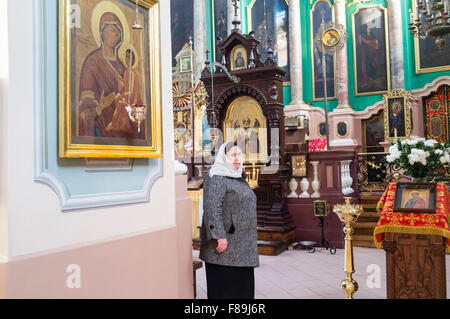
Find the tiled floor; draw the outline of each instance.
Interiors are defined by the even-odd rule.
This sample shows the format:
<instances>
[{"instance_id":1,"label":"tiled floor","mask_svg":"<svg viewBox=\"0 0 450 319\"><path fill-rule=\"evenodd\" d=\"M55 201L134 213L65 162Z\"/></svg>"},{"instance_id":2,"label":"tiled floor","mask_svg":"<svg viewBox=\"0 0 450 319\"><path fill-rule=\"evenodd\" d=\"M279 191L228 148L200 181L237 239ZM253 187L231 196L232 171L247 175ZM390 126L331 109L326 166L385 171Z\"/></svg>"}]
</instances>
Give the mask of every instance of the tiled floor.
<instances>
[{"instance_id":1,"label":"tiled floor","mask_svg":"<svg viewBox=\"0 0 450 319\"><path fill-rule=\"evenodd\" d=\"M260 267L255 269L256 290L255 295L256 299L344 299L345 296L340 287L340 283L345 277L344 270L344 250L337 250L337 254L331 255L327 250L319 250L312 254L304 250L289 250L276 257L266 256L260 256ZM363 248L355 247L354 251L355 273L353 277L359 284L359 288L353 298L358 299L386 299L386 281L385 252L380 249ZM197 299L207 299L205 268L197 270ZM450 298L450 267L447 266L447 294ZM379 273L380 285L376 287L375 273ZM198 261L198 251L193 251L193 258ZM450 255L446 255L446 266L450 264Z\"/></svg>"}]
</instances>

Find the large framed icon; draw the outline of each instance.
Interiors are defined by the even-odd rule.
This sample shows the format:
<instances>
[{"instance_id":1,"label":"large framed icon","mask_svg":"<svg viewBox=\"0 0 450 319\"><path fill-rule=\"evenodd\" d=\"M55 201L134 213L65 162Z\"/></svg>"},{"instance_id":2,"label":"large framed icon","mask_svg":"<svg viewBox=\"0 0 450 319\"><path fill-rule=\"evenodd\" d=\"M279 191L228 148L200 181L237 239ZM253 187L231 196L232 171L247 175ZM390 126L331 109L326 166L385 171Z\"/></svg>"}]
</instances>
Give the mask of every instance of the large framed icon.
<instances>
[{"instance_id":1,"label":"large framed icon","mask_svg":"<svg viewBox=\"0 0 450 319\"><path fill-rule=\"evenodd\" d=\"M390 90L391 85L390 72L389 42L388 29L388 10L380 5L375 5L356 9L352 16L353 30L355 93L356 96L383 94Z\"/></svg>"},{"instance_id":2,"label":"large framed icon","mask_svg":"<svg viewBox=\"0 0 450 319\"><path fill-rule=\"evenodd\" d=\"M63 158L115 158L162 157L161 93L160 60L159 2L154 0L142 0L138 2L127 0L84 1L80 0L60 0L59 5L59 71L59 156ZM72 9L75 5L78 9L80 21L79 27L72 26Z\"/></svg>"}]
</instances>

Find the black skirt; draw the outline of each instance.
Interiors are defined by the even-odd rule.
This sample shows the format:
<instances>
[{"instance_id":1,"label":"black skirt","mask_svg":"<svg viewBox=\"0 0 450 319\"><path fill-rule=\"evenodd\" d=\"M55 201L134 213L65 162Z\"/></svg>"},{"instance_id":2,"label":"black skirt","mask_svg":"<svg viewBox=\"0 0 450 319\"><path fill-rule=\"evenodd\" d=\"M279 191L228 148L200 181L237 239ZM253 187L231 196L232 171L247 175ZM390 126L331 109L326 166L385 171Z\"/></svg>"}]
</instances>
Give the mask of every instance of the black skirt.
<instances>
[{"instance_id":1,"label":"black skirt","mask_svg":"<svg viewBox=\"0 0 450 319\"><path fill-rule=\"evenodd\" d=\"M218 265L207 263L205 263L206 270L207 290L208 299L254 299L255 290L254 269L253 267L235 267Z\"/></svg>"}]
</instances>

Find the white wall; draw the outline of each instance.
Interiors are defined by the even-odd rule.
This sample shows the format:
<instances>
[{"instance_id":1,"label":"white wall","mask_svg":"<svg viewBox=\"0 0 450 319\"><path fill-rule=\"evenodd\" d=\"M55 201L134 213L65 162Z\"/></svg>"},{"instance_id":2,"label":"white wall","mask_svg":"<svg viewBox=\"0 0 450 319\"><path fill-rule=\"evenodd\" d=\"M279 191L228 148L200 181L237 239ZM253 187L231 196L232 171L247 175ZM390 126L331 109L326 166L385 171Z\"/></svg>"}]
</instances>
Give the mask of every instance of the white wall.
<instances>
[{"instance_id":1,"label":"white wall","mask_svg":"<svg viewBox=\"0 0 450 319\"><path fill-rule=\"evenodd\" d=\"M33 83L33 12L33 0L8 0L9 46L10 58L9 62L10 80L8 104L8 151L6 155L8 159L8 208L9 230L9 258L26 254L37 253L54 249L112 238L126 236L132 233L146 232L174 226L175 222L175 198L173 157L171 75L171 54L170 41L163 40L171 38L170 25L170 1L160 1L161 27L161 51L164 166L164 176L153 185L149 203L62 213L57 196L48 186L34 182L34 166Z\"/></svg>"},{"instance_id":2,"label":"white wall","mask_svg":"<svg viewBox=\"0 0 450 319\"><path fill-rule=\"evenodd\" d=\"M0 3L0 65L0 262L8 257L8 225L7 202L7 157L5 156L7 152L7 130L8 126L7 119L7 99L8 79L9 75L8 68L8 58L7 9L7 2L2 0Z\"/></svg>"}]
</instances>

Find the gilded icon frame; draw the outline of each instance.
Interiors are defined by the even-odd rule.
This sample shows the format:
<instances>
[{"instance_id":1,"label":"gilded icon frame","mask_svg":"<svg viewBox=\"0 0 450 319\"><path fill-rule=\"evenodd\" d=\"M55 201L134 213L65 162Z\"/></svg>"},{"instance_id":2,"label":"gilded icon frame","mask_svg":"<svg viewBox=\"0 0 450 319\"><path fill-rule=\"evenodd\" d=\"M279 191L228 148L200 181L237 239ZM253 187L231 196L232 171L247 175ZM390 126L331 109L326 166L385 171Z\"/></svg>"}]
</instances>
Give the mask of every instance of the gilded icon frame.
<instances>
[{"instance_id":1,"label":"gilded icon frame","mask_svg":"<svg viewBox=\"0 0 450 319\"><path fill-rule=\"evenodd\" d=\"M401 99L403 101L402 108L403 106L404 122L405 135L397 135L397 139L406 139L410 138L412 129L411 116L411 112L410 97L408 92L400 89L389 91L389 92L383 96L384 106L384 112L385 134L385 142L395 142L396 140L395 136L391 136L390 129L390 109L393 103L397 100Z\"/></svg>"},{"instance_id":2,"label":"gilded icon frame","mask_svg":"<svg viewBox=\"0 0 450 319\"><path fill-rule=\"evenodd\" d=\"M390 53L389 32L388 9L383 7L380 3L375 5L373 5L357 8L352 14L352 23L353 57L354 79L354 84L355 96L365 96L378 95L383 94L391 90L391 76ZM384 22L385 40L386 66L387 86L386 90L366 92L360 93L358 90L358 70L357 49L356 44L357 44L355 31L356 31L355 17L362 10L370 9L372 8L379 8L383 12L384 18L382 21Z\"/></svg>"},{"instance_id":3,"label":"gilded icon frame","mask_svg":"<svg viewBox=\"0 0 450 319\"><path fill-rule=\"evenodd\" d=\"M327 129L326 126L326 122L320 122L318 126L317 125L318 136L322 138L326 138ZM325 134L322 134L322 126L324 128L325 132L323 132ZM329 124L328 125L329 127Z\"/></svg>"},{"instance_id":4,"label":"gilded icon frame","mask_svg":"<svg viewBox=\"0 0 450 319\"><path fill-rule=\"evenodd\" d=\"M140 141L134 144L125 138L119 138L124 141L116 144L111 137L106 143L96 142L103 139L92 136L87 138L97 141L90 143L73 142L73 138L78 138L73 132L73 117L78 116L76 112L77 105L71 101L76 100L77 85L72 86L72 77L76 78L75 69L72 65L72 46L74 42L72 34L72 0L60 0L58 4L58 82L58 136L59 158L159 158L163 157L162 138L162 118L160 50L160 6L158 0L142 0L138 3L143 13L147 30L139 31L145 33L144 39L148 40L149 56L141 60L144 67L144 90L144 94L149 94L146 119L145 124L145 141ZM101 3L108 7L107 2L111 2L112 7L117 7L117 1L109 0ZM127 18L130 25L126 26L130 31L134 23ZM125 37L125 28L120 39L126 44ZM99 3L92 9L92 21L94 21L94 13ZM134 0L128 0L133 5L137 2ZM100 10L102 14L111 11L101 11L103 6ZM124 20L119 18L120 22ZM119 51L119 45L116 50ZM127 35L131 37L131 33Z\"/></svg>"},{"instance_id":5,"label":"gilded icon frame","mask_svg":"<svg viewBox=\"0 0 450 319\"><path fill-rule=\"evenodd\" d=\"M232 101L229 106L223 124L224 141L236 140L237 136L242 133L248 133L255 132L256 134L258 152L245 152L244 157L244 164L265 164L269 162L268 147L269 130L268 123L261 106L255 98L248 96L241 96ZM241 126L245 118L249 118L251 122L249 123L250 131L244 131ZM239 127L236 128L236 122L239 121ZM254 141L250 137L249 143ZM258 121L259 127L255 126ZM251 148L250 143L248 147Z\"/></svg>"},{"instance_id":6,"label":"gilded icon frame","mask_svg":"<svg viewBox=\"0 0 450 319\"><path fill-rule=\"evenodd\" d=\"M291 159L292 165L292 177L307 177L308 168L308 163L307 154L302 154L304 155L292 155L292 161Z\"/></svg>"},{"instance_id":7,"label":"gilded icon frame","mask_svg":"<svg viewBox=\"0 0 450 319\"><path fill-rule=\"evenodd\" d=\"M247 69L248 63L247 49L242 45L237 45L231 50L230 57L230 64L231 66L230 71L234 71L238 70ZM237 54L241 53L241 57L243 60L243 65L241 66L237 66L236 63Z\"/></svg>"},{"instance_id":8,"label":"gilded icon frame","mask_svg":"<svg viewBox=\"0 0 450 319\"><path fill-rule=\"evenodd\" d=\"M337 123L336 122L335 130L336 136L340 138L347 138L349 135L349 129L348 122L346 121L341 121ZM339 125L340 125L343 124L345 125L345 134L342 134L342 136L339 132Z\"/></svg>"}]
</instances>

